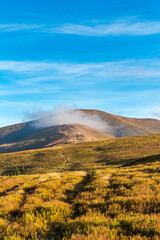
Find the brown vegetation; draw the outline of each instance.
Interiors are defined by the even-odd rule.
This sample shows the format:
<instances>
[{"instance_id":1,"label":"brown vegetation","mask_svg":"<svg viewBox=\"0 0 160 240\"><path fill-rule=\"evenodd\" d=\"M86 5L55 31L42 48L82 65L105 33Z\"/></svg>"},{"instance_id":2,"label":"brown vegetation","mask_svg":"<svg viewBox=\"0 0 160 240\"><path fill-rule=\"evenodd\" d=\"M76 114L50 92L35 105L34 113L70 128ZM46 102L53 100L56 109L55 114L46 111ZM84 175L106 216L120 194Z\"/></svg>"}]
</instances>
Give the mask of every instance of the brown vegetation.
<instances>
[{"instance_id":1,"label":"brown vegetation","mask_svg":"<svg viewBox=\"0 0 160 240\"><path fill-rule=\"evenodd\" d=\"M160 188L160 165L158 161L151 164L123 167L118 169L114 167L103 170L96 171L92 170L88 173L82 172L68 172L56 174L35 175L6 177L1 177L0 200L0 238L6 240L17 239L21 240L34 239L52 239L91 240L95 239L104 240L133 239L131 240L144 239L160 239L160 216L159 212L160 200L159 192Z\"/></svg>"},{"instance_id":2,"label":"brown vegetation","mask_svg":"<svg viewBox=\"0 0 160 240\"><path fill-rule=\"evenodd\" d=\"M147 136L127 137L125 138L77 144L59 148L51 148L4 154L0 155L1 176L0 177L0 239L7 240L28 240L32 239L37 240L41 239L46 240L110 240L160 240L160 135L149 135Z\"/></svg>"},{"instance_id":3,"label":"brown vegetation","mask_svg":"<svg viewBox=\"0 0 160 240\"><path fill-rule=\"evenodd\" d=\"M107 166L111 165L115 165L120 166L124 164L134 164L137 162L144 162L152 161L152 159L159 159L160 149L160 135L150 135L146 136L127 137L118 139L115 138L101 141L81 143L70 145L61 145L61 147L57 147L35 150L31 150L22 152L3 154L0 155L0 175L14 175L18 173L25 174L42 173L46 173L55 171L76 170L80 170L87 171L91 169L103 169Z\"/></svg>"}]
</instances>

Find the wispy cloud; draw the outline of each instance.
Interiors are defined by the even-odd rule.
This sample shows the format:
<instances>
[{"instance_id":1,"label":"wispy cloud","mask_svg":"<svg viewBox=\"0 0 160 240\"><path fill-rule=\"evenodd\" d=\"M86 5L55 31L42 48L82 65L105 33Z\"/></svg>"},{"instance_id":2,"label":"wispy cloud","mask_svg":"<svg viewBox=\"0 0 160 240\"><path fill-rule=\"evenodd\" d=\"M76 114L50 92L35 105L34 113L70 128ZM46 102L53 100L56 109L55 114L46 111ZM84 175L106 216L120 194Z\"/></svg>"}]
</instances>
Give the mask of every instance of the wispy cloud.
<instances>
[{"instance_id":1,"label":"wispy cloud","mask_svg":"<svg viewBox=\"0 0 160 240\"><path fill-rule=\"evenodd\" d=\"M7 86L7 89L3 90L5 89L0 89L0 96L5 96L7 95L12 96L10 95L15 95L15 93L18 95L26 95L39 93L41 91L34 89L21 89L13 88L13 87L9 89Z\"/></svg>"},{"instance_id":2,"label":"wispy cloud","mask_svg":"<svg viewBox=\"0 0 160 240\"><path fill-rule=\"evenodd\" d=\"M110 36L108 35L115 36L125 35L134 36L151 35L160 33L160 21L149 21L135 22L131 22L127 20L122 20L124 21L118 21L113 23L105 24L98 24L90 26L89 25L69 24L65 24L60 26L56 28L51 29L51 32L55 32L59 33L86 36Z\"/></svg>"},{"instance_id":3,"label":"wispy cloud","mask_svg":"<svg viewBox=\"0 0 160 240\"><path fill-rule=\"evenodd\" d=\"M34 31L38 30L39 31L43 29L43 25L33 24L0 24L0 31L3 32L9 32L24 31Z\"/></svg>"},{"instance_id":4,"label":"wispy cloud","mask_svg":"<svg viewBox=\"0 0 160 240\"><path fill-rule=\"evenodd\" d=\"M118 20L113 22L105 23L96 23L92 21L92 24L83 24L67 23L59 25L31 24L0 24L0 31L3 32L27 31L43 32L45 33L53 34L68 34L84 36L118 36L124 35L133 36L142 36L155 34L159 34L160 32L160 21L149 21L145 20L141 21L137 19L133 18L126 18L128 19Z\"/></svg>"},{"instance_id":5,"label":"wispy cloud","mask_svg":"<svg viewBox=\"0 0 160 240\"><path fill-rule=\"evenodd\" d=\"M16 82L21 83L23 82L24 85L29 85L33 83L48 82L66 82L64 81L72 82L79 81L85 82L86 79L92 81L96 79L99 81L123 79L124 80L139 78L140 79L153 78L160 77L160 60L155 60L151 59L147 60L136 60L132 60L120 61L107 62L97 63L84 63L80 64L76 63L66 63L44 62L38 62L30 61L32 62L24 61L20 62L16 61L0 61L0 72L6 73L8 76L12 71L12 76L14 74L19 76Z\"/></svg>"},{"instance_id":6,"label":"wispy cloud","mask_svg":"<svg viewBox=\"0 0 160 240\"><path fill-rule=\"evenodd\" d=\"M82 95L92 99L94 95L100 98L107 95L111 99L119 97L120 95L115 93L119 88L124 89L132 86L141 90L145 88L146 84L151 89L155 90L159 86L160 70L160 60L152 59L144 60L137 60L133 59L131 60L96 63L62 63L52 62L20 61L0 61L0 73L1 77L0 86L0 99L6 96L10 97L18 96L21 98L30 96L33 98L38 99L38 97L45 99L50 95L50 99L54 98L58 101L68 101L76 102L79 97L80 100ZM115 94L114 96L110 95L110 91ZM95 93L92 92L96 89ZM114 92L113 90L113 84L114 86ZM154 92L153 96L155 96Z\"/></svg>"}]
</instances>

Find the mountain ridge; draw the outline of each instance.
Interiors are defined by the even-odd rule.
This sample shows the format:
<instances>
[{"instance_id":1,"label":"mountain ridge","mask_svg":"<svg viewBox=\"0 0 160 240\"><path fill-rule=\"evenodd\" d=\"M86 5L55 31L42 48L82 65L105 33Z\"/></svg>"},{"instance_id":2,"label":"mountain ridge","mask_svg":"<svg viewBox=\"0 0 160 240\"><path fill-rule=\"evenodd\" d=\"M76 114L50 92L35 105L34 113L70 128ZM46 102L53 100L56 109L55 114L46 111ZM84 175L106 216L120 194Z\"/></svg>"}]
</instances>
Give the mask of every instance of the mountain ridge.
<instances>
[{"instance_id":1,"label":"mountain ridge","mask_svg":"<svg viewBox=\"0 0 160 240\"><path fill-rule=\"evenodd\" d=\"M113 127L113 132L112 134L108 132L110 134L116 137L134 136L137 135L153 134L160 133L160 120L152 118L135 118L120 116L111 114L103 111L95 110L88 110L82 109L80 110L88 114L96 114L101 117L104 121L108 122L109 126L111 126L112 129ZM118 132L116 131L117 129L118 131Z\"/></svg>"},{"instance_id":2,"label":"mountain ridge","mask_svg":"<svg viewBox=\"0 0 160 240\"><path fill-rule=\"evenodd\" d=\"M42 148L50 146L54 146L60 144L64 144L89 141L94 141L116 137L121 137L141 135L151 134L155 134L160 133L160 120L156 119L148 118L129 118L111 114L106 112L97 110L81 109L76 109L75 112L78 111L82 112L86 116L96 116L104 121L99 124L105 123L108 127L105 131L101 131L82 124L73 123L63 124L60 125L41 128L34 127L35 123L39 120L30 121L22 123L12 125L0 128L0 153L7 152L19 151L33 149Z\"/></svg>"},{"instance_id":3,"label":"mountain ridge","mask_svg":"<svg viewBox=\"0 0 160 240\"><path fill-rule=\"evenodd\" d=\"M29 125L24 125L24 128L21 129L17 131L11 133L8 137L9 140L7 142L7 136L3 137L5 138L0 139L0 153L11 152L27 150L32 149L42 148L54 146L62 144L67 144L71 143L84 142L102 140L114 137L110 135L84 125L78 124L64 124L62 125L49 127L40 129L36 129ZM24 132L25 134L27 130L28 127L28 130L27 135L23 136Z\"/></svg>"}]
</instances>

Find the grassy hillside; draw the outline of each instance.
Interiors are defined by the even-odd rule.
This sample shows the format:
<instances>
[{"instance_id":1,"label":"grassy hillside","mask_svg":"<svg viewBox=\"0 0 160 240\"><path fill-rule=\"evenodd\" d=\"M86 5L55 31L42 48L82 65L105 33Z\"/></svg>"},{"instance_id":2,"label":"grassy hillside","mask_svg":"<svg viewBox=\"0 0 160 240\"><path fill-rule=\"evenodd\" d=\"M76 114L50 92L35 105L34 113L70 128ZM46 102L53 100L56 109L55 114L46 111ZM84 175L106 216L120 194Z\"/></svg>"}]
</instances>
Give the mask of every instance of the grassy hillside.
<instances>
[{"instance_id":1,"label":"grassy hillside","mask_svg":"<svg viewBox=\"0 0 160 240\"><path fill-rule=\"evenodd\" d=\"M160 239L160 143L160 135L148 135L146 136L127 137L118 139L110 139L101 141L62 146L58 148L50 148L13 153L2 154L0 156L0 239L7 240L27 240L31 239L38 240L94 240L156 240Z\"/></svg>"},{"instance_id":2,"label":"grassy hillside","mask_svg":"<svg viewBox=\"0 0 160 240\"><path fill-rule=\"evenodd\" d=\"M26 174L39 173L44 173L56 171L63 171L80 170L87 171L91 169L103 169L109 165L115 165L120 166L126 164L136 164L136 161L147 162L151 162L153 157L159 159L160 151L160 135L148 135L146 136L126 137L118 139L110 139L101 141L62 146L58 148L50 148L13 153L3 154L0 155L0 175Z\"/></svg>"},{"instance_id":3,"label":"grassy hillside","mask_svg":"<svg viewBox=\"0 0 160 240\"><path fill-rule=\"evenodd\" d=\"M132 240L147 240L160 239L160 216L159 212L160 200L160 162L156 161L151 164L150 163L118 168L115 166L101 170L85 172L70 172L29 175L23 175L8 177L0 177L1 184L0 187L0 239L9 240L25 240L32 239L37 240L41 239L70 240Z\"/></svg>"}]
</instances>

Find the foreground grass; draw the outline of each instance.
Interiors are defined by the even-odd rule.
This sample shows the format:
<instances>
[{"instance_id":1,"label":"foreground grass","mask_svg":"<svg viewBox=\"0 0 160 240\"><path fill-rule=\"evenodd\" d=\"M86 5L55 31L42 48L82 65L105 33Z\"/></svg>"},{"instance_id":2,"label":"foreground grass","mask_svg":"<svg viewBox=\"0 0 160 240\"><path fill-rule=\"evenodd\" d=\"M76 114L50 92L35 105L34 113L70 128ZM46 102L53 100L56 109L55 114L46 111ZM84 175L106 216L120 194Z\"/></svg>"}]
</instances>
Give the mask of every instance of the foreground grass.
<instances>
[{"instance_id":1,"label":"foreground grass","mask_svg":"<svg viewBox=\"0 0 160 240\"><path fill-rule=\"evenodd\" d=\"M160 161L153 161L145 164L136 164L129 166L116 167L116 166L96 171L92 170L88 172L63 172L46 174L24 175L14 176L10 177L6 176L0 177L0 239L8 240L49 239L93 240L96 239L100 240L125 239L135 240L140 239L160 239Z\"/></svg>"},{"instance_id":2,"label":"foreground grass","mask_svg":"<svg viewBox=\"0 0 160 240\"><path fill-rule=\"evenodd\" d=\"M146 157L150 156L150 161L154 160L156 155L159 159L160 149L160 135L159 134L155 135L141 136L132 137L128 137L88 143L76 144L67 146L59 148L50 148L13 153L3 154L0 155L0 175L30 174L37 173L45 173L49 172L67 170L67 171L76 170L80 170L87 171L92 168L95 169L104 169L108 165L120 165L132 163Z\"/></svg>"}]
</instances>

